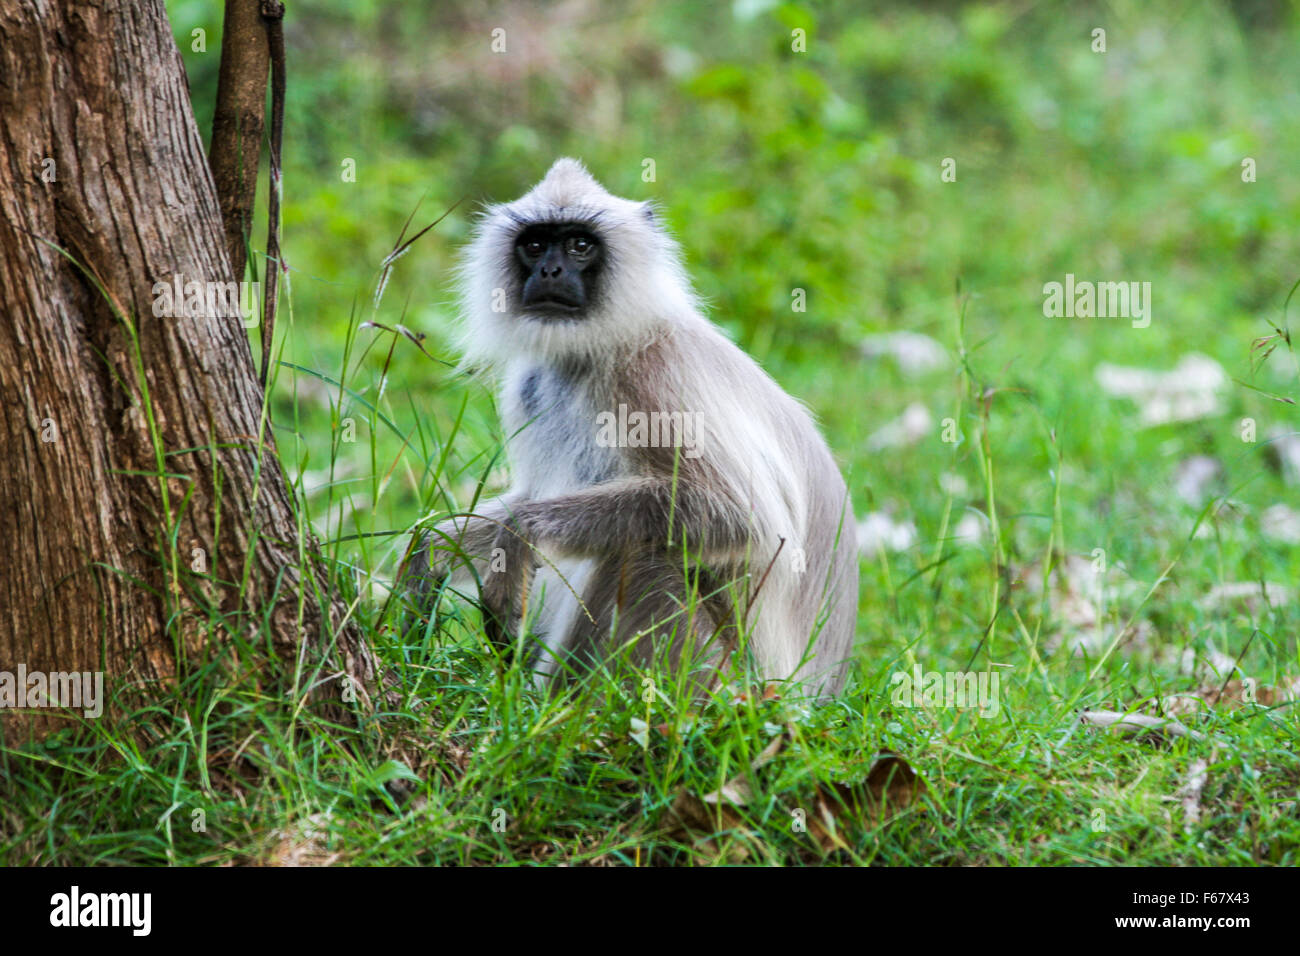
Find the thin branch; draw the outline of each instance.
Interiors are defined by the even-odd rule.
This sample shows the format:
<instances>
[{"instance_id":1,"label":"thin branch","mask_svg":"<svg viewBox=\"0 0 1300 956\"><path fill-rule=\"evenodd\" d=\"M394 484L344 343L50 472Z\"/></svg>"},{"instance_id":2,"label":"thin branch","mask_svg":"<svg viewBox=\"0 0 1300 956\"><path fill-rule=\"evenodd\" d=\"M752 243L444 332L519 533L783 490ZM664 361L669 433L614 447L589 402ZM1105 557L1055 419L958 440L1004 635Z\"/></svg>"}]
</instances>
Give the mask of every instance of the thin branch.
<instances>
[{"instance_id":1,"label":"thin branch","mask_svg":"<svg viewBox=\"0 0 1300 956\"><path fill-rule=\"evenodd\" d=\"M283 266L280 248L280 205L282 189L282 175L281 154L283 135L285 89L285 58L282 23L285 7L279 0L262 0L261 7L262 17L266 24L271 62L272 112L270 138L270 187L268 191L268 225L266 287L263 312L261 382L264 391L267 385L278 297L278 282Z\"/></svg>"},{"instance_id":2,"label":"thin branch","mask_svg":"<svg viewBox=\"0 0 1300 956\"><path fill-rule=\"evenodd\" d=\"M258 0L226 0L218 84L209 153L209 163L222 215L225 244L236 282L245 279L249 231L252 223L263 129L269 61L269 51Z\"/></svg>"}]
</instances>

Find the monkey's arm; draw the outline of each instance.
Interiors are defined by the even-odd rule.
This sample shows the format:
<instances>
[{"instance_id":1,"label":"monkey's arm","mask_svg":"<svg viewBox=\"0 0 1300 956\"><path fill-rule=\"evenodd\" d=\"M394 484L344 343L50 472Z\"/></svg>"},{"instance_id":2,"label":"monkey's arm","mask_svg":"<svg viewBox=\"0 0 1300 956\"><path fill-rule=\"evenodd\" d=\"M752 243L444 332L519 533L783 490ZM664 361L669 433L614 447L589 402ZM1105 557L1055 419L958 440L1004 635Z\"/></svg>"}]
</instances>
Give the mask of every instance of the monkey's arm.
<instances>
[{"instance_id":1,"label":"monkey's arm","mask_svg":"<svg viewBox=\"0 0 1300 956\"><path fill-rule=\"evenodd\" d=\"M636 477L608 482L552 498L511 502L490 548L503 557L502 569L485 577L482 593L489 639L499 643L510 642L514 621L520 616L527 579L536 563L532 548L539 547L574 556L601 556L634 549L684 547L695 557L709 560L743 552L753 533L748 513L723 492L697 481L683 480L680 475L675 483L671 477Z\"/></svg>"},{"instance_id":2,"label":"monkey's arm","mask_svg":"<svg viewBox=\"0 0 1300 956\"><path fill-rule=\"evenodd\" d=\"M678 477L676 484L671 477L636 477L607 482L559 497L515 502L504 522L507 531L534 545L545 545L559 552L579 556L599 556L630 548L686 546L692 554L706 559L743 550L754 532L748 512L723 491Z\"/></svg>"}]
</instances>

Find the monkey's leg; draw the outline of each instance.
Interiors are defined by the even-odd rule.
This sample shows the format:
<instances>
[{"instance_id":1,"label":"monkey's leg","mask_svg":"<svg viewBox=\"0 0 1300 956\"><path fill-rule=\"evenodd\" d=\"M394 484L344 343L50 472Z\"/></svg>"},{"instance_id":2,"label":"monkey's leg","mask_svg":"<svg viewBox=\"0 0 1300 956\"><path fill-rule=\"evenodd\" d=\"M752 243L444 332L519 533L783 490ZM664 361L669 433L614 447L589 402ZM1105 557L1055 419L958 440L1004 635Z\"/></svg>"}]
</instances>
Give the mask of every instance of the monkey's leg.
<instances>
[{"instance_id":1,"label":"monkey's leg","mask_svg":"<svg viewBox=\"0 0 1300 956\"><path fill-rule=\"evenodd\" d=\"M650 551L605 556L598 564L583 597L588 614L578 613L555 674L561 679L580 675L584 670L623 653L631 664L645 668L661 661L690 682L697 697L710 687L717 667L734 643L728 602L712 585L712 575L701 569L685 571L679 554Z\"/></svg>"}]
</instances>

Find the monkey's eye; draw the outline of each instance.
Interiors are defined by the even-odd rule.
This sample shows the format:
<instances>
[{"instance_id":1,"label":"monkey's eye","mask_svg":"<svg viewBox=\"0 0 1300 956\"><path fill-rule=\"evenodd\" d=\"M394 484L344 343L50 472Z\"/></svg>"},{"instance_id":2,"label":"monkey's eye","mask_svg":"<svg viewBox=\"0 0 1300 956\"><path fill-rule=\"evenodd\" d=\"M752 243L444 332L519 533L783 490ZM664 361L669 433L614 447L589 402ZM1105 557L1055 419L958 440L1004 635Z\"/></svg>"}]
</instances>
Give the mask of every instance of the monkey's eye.
<instances>
[{"instance_id":1,"label":"monkey's eye","mask_svg":"<svg viewBox=\"0 0 1300 956\"><path fill-rule=\"evenodd\" d=\"M534 239L523 244L522 247L524 254L530 258L538 258L543 254L545 247L543 243Z\"/></svg>"},{"instance_id":2,"label":"monkey's eye","mask_svg":"<svg viewBox=\"0 0 1300 956\"><path fill-rule=\"evenodd\" d=\"M590 239L584 236L576 236L570 238L567 242L567 250L569 254L579 257L583 257L591 253L594 247L594 242Z\"/></svg>"}]
</instances>

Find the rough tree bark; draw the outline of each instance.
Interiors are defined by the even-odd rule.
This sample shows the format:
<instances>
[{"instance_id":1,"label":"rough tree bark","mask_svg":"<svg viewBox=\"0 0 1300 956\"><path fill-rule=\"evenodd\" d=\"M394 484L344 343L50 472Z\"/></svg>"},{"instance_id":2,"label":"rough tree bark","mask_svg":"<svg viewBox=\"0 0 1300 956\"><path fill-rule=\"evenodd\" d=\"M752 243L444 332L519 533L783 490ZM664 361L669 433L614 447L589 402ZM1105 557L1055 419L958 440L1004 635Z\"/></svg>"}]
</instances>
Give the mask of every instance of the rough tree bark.
<instances>
[{"instance_id":1,"label":"rough tree bark","mask_svg":"<svg viewBox=\"0 0 1300 956\"><path fill-rule=\"evenodd\" d=\"M223 218L227 251L236 277L244 278L246 263L246 240L253 218L270 59L267 29L261 14L261 0L226 0L218 87L210 146L210 164Z\"/></svg>"},{"instance_id":2,"label":"rough tree bark","mask_svg":"<svg viewBox=\"0 0 1300 956\"><path fill-rule=\"evenodd\" d=\"M161 0L0 0L0 443L0 671L104 671L106 684L169 679L187 656L202 655L222 633L270 631L277 654L294 661L304 640L319 651L329 641L338 672L371 689L373 660L338 601L316 602L326 583L316 564L301 561L292 500L269 439L259 455L262 402L246 333L237 317L154 317L155 283L234 281L214 189L191 110L185 73ZM0 710L0 736L10 743L59 723L58 711Z\"/></svg>"}]
</instances>

